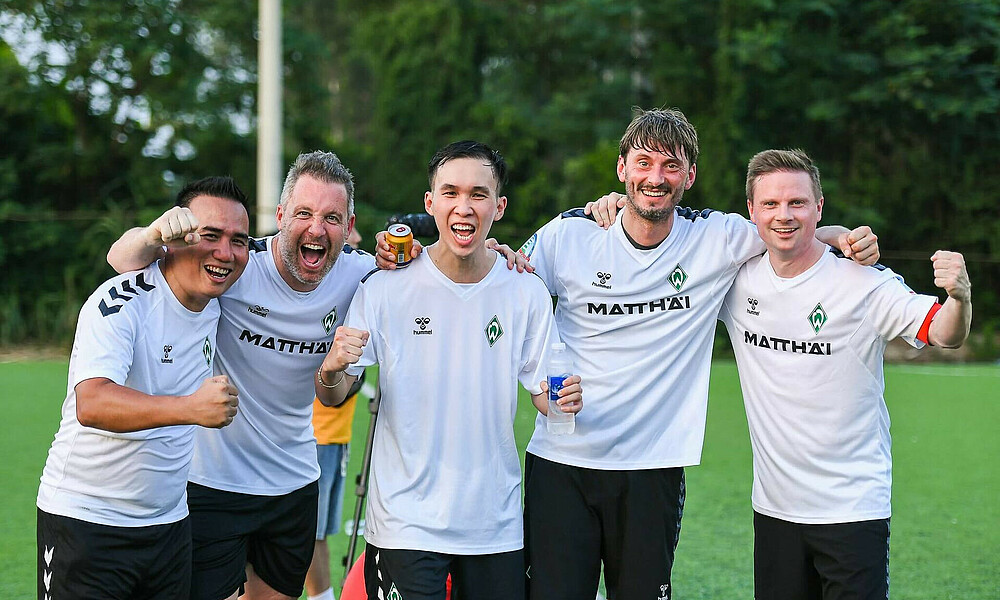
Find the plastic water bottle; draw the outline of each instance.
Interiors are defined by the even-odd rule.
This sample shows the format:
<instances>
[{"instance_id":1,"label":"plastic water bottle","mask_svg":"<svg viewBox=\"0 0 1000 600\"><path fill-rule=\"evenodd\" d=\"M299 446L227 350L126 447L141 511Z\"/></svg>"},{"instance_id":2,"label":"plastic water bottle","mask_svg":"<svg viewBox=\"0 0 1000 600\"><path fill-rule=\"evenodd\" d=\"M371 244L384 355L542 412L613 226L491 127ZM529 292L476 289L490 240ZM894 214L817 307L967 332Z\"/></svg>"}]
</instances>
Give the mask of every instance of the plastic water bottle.
<instances>
[{"instance_id":1,"label":"plastic water bottle","mask_svg":"<svg viewBox=\"0 0 1000 600\"><path fill-rule=\"evenodd\" d=\"M572 434L575 429L575 414L563 412L561 407L556 403L559 398L558 391L562 389L564 380L572 374L573 367L565 345L561 343L556 343L551 346L551 352L549 361L547 382L549 389L547 424L548 433L559 435Z\"/></svg>"}]
</instances>

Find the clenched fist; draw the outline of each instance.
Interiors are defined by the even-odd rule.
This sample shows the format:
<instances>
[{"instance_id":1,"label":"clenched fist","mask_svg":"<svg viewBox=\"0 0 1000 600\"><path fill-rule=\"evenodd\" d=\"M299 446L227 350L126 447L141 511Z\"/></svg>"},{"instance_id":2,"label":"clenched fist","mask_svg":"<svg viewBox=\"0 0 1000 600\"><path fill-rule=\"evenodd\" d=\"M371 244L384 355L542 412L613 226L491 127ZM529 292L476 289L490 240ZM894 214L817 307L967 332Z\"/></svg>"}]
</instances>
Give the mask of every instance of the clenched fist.
<instances>
[{"instance_id":1,"label":"clenched fist","mask_svg":"<svg viewBox=\"0 0 1000 600\"><path fill-rule=\"evenodd\" d=\"M358 362L369 339L369 332L344 326L339 326L336 331L332 347L321 365L321 371L325 373L341 372L350 365Z\"/></svg>"},{"instance_id":2,"label":"clenched fist","mask_svg":"<svg viewBox=\"0 0 1000 600\"><path fill-rule=\"evenodd\" d=\"M180 247L197 244L200 240L200 236L197 231L199 226L198 220L189 208L176 206L171 208L145 228L144 232L151 245L165 244Z\"/></svg>"},{"instance_id":3,"label":"clenched fist","mask_svg":"<svg viewBox=\"0 0 1000 600\"><path fill-rule=\"evenodd\" d=\"M948 296L960 301L971 301L971 282L968 274L963 255L956 252L938 250L932 255L931 260L934 271L934 285L947 291Z\"/></svg>"},{"instance_id":4,"label":"clenched fist","mask_svg":"<svg viewBox=\"0 0 1000 600\"><path fill-rule=\"evenodd\" d=\"M220 375L205 380L199 388L194 393L187 397L189 413L193 424L211 428L220 428L231 424L237 412L238 400L238 392L236 387L231 384L227 376Z\"/></svg>"}]
</instances>

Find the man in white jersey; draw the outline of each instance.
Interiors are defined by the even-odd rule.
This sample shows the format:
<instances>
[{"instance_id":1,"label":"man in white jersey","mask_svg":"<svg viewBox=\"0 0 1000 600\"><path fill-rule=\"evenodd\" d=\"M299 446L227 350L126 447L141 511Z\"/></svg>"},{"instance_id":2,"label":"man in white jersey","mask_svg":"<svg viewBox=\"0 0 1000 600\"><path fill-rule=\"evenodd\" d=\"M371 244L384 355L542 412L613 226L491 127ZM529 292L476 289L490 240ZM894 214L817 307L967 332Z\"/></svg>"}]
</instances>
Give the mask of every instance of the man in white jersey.
<instances>
[{"instance_id":1,"label":"man in white jersey","mask_svg":"<svg viewBox=\"0 0 1000 600\"><path fill-rule=\"evenodd\" d=\"M462 141L438 150L428 166L430 189L425 195L425 209L434 217L440 238L407 268L375 272L362 281L344 327L338 329L332 352L319 373L332 403L340 402L363 367L378 362L382 397L374 442L366 524L365 580L369 599L444 600L448 573L453 578L453 593L462 598L513 600L525 597L519 462L513 432L519 381L530 393L539 412L547 413L544 380L548 345L557 341L549 295L539 278L507 270L504 260L484 246L492 223L502 217L508 200L499 194L506 177L506 165L499 153L478 142ZM576 414L582 406L579 376L571 376L559 393L562 410Z\"/></svg>"},{"instance_id":2,"label":"man in white jersey","mask_svg":"<svg viewBox=\"0 0 1000 600\"><path fill-rule=\"evenodd\" d=\"M626 188L626 207L606 232L581 210L567 211L541 228L521 248L558 302L555 315L560 334L588 388L588 409L579 415L574 435L552 436L538 419L526 456L525 497L526 546L529 560L530 597L534 600L579 599L595 595L603 562L608 598L670 598L672 568L685 495L683 467L700 463L707 406L711 351L719 307L741 264L765 249L753 226L738 215L677 207L683 193L695 183L698 136L683 114L675 110L653 110L637 114L621 139L617 173ZM851 232L837 226L817 232L822 239L872 261L873 239L867 227Z\"/></svg>"},{"instance_id":3,"label":"man in white jersey","mask_svg":"<svg viewBox=\"0 0 1000 600\"><path fill-rule=\"evenodd\" d=\"M361 278L375 265L371 256L344 246L353 226L353 177L332 152L313 152L299 156L287 174L277 212L279 234L252 242L250 262L242 279L221 298L217 370L229 376L241 392L241 408L233 424L222 431L199 431L188 491L194 540L192 598L203 600L233 599L244 586L247 598L298 598L313 552L316 529L318 462L311 421L318 369L331 346L336 326L341 323ZM157 237L141 228L125 234L109 252L109 262L119 270L149 259L159 251L159 238L183 241L190 231L183 214L167 213L153 225L169 232Z\"/></svg>"},{"instance_id":4,"label":"man in white jersey","mask_svg":"<svg viewBox=\"0 0 1000 600\"><path fill-rule=\"evenodd\" d=\"M248 221L245 196L229 177L213 177L190 183L179 192L176 202L198 218L197 242L171 251L144 269L110 279L97 288L81 309L70 361L67 390L60 426L48 455L37 497L37 598L118 599L147 598L187 600L191 577L191 526L185 492L197 426L217 428L230 424L237 411L237 390L225 376L212 377L219 309L216 299L239 278L248 261Z\"/></svg>"},{"instance_id":5,"label":"man in white jersey","mask_svg":"<svg viewBox=\"0 0 1000 600\"><path fill-rule=\"evenodd\" d=\"M726 324L736 354L753 451L753 479L755 596L758 600L801 599L806 600L887 599L891 470L889 417L884 400L883 353L887 342L899 336L918 349L925 344L955 348L966 340L972 319L971 287L962 254L938 250L932 257L936 285L947 291L948 299L940 306L934 297L914 294L894 273L841 260L812 236L824 206L818 170L803 151L766 150L753 157L748 166L746 189L748 210L768 252L743 264L719 314Z\"/></svg>"}]
</instances>

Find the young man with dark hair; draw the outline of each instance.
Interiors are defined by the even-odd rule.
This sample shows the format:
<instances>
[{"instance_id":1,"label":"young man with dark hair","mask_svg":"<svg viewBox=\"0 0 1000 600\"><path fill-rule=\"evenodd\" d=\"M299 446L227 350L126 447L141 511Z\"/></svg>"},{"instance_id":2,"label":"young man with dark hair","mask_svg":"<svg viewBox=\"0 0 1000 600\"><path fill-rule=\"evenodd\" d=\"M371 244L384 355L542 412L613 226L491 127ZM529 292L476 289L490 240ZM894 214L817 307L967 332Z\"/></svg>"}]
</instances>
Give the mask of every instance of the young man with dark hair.
<instances>
[{"instance_id":1,"label":"young man with dark hair","mask_svg":"<svg viewBox=\"0 0 1000 600\"><path fill-rule=\"evenodd\" d=\"M883 355L887 342L899 336L918 349L926 344L957 348L968 336L972 316L971 287L962 254L940 250L931 257L937 286L948 292L943 306L934 297L914 294L894 273L841 260L813 236L825 208L818 169L802 150L768 150L755 155L748 165L746 188L748 212L768 250L764 255L743 264L719 314L727 327L736 356L753 449L753 481L755 593L756 600L832 600L844 598L885 599L889 594L889 538L891 463L888 411L884 401Z\"/></svg>"},{"instance_id":2,"label":"young man with dark hair","mask_svg":"<svg viewBox=\"0 0 1000 600\"><path fill-rule=\"evenodd\" d=\"M426 211L433 216L440 236L422 258L403 269L373 272L362 282L344 325L337 330L333 350L320 369L321 381L327 384L328 403L339 403L363 367L378 363L382 397L374 444L366 524L365 580L369 599L444 600L447 574L453 577L454 595L465 598L511 600L525 597L519 462L513 433L518 381L532 394L533 403L543 415L547 412L544 379L549 344L559 341L553 323L550 295L537 277L508 270L504 260L484 245L493 222L502 218L508 200L499 194L506 179L506 166L499 154L482 143L467 141L448 145L435 154L428 167L430 189L423 198ZM559 393L562 411L576 413L583 406L579 377L572 375Z\"/></svg>"},{"instance_id":3,"label":"young man with dark hair","mask_svg":"<svg viewBox=\"0 0 1000 600\"><path fill-rule=\"evenodd\" d=\"M37 501L38 598L126 598L188 599L191 578L191 525L185 493L197 427L220 428L231 424L237 412L237 389L225 375L213 376L219 308L216 299L236 282L248 262L249 222L244 195L230 178L216 177L197 181L183 188L177 198L198 221L191 244L168 250L163 258L143 269L116 277L98 287L81 309L69 367L68 387L60 424L43 471Z\"/></svg>"},{"instance_id":4,"label":"young man with dark hair","mask_svg":"<svg viewBox=\"0 0 1000 600\"><path fill-rule=\"evenodd\" d=\"M554 318L588 387L588 410L580 414L574 435L555 436L547 432L544 421L538 419L525 460L525 518L531 599L539 600L592 598L597 589L603 562L608 598L671 598L671 573L685 499L684 467L700 463L706 420L711 353L719 307L740 266L766 249L752 224L739 215L679 207L683 194L695 183L699 141L694 127L679 110L649 110L637 114L622 137L616 171L627 192L619 218L587 215L582 209L565 212L541 228L521 247L552 295L559 297ZM874 260L874 238L867 227L850 232L837 226L816 232L823 241L853 252L858 259Z\"/></svg>"},{"instance_id":5,"label":"young man with dark hair","mask_svg":"<svg viewBox=\"0 0 1000 600\"><path fill-rule=\"evenodd\" d=\"M361 278L374 266L371 256L344 246L353 228L353 177L334 153L317 151L300 155L288 171L277 212L279 234L251 242L251 257L244 277L221 298L217 371L228 375L241 391L241 406L233 425L221 431L199 431L187 490L193 528L193 570L192 599L207 600L234 598L244 587L248 600L299 597L314 549L317 514L317 480L320 474L311 423L313 397L318 389L317 370L330 348L336 326L341 323ZM109 252L109 262L120 271L156 257L163 243L182 245L189 242L192 225L181 218L182 209L172 209L148 227L128 231Z\"/></svg>"}]
</instances>

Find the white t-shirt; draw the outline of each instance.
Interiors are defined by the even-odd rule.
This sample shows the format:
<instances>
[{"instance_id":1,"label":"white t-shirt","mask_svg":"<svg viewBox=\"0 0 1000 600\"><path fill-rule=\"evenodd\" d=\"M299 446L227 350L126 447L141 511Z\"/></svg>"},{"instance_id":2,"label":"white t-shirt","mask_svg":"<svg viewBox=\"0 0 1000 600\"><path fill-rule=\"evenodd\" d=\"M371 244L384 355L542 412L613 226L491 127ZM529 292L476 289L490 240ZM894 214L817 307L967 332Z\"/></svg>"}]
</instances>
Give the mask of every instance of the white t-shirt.
<instances>
[{"instance_id":1,"label":"white t-shirt","mask_svg":"<svg viewBox=\"0 0 1000 600\"><path fill-rule=\"evenodd\" d=\"M700 463L707 408L711 352L719 307L741 264L765 249L753 225L739 215L677 208L669 237L653 249L639 250L626 238L620 216L607 232L579 210L564 213L541 228L521 247L552 294L558 297L555 321L585 387L585 408L577 415L575 434L559 436L547 434L544 419L538 418L528 451L547 460L580 467L615 470L651 469L693 465Z\"/></svg>"},{"instance_id":2,"label":"white t-shirt","mask_svg":"<svg viewBox=\"0 0 1000 600\"><path fill-rule=\"evenodd\" d=\"M179 521L187 515L186 484L193 449L194 425L162 427L126 433L116 433L82 426L77 419L75 385L91 378L107 378L115 383L154 396L189 395L198 389L204 380L211 377L219 310L218 302L213 300L200 312L193 312L181 305L163 278L159 261L142 270L117 276L100 285L81 308L70 360L66 398L62 408L62 418L43 471L36 505L45 512L104 525L127 527L158 525Z\"/></svg>"},{"instance_id":3,"label":"white t-shirt","mask_svg":"<svg viewBox=\"0 0 1000 600\"><path fill-rule=\"evenodd\" d=\"M346 247L315 291L297 293L280 277L271 249L274 237L254 241L248 266L239 280L220 298L222 315L219 323L217 371L228 375L239 392L239 408L233 424L221 429L198 429L195 455L189 478L193 483L221 490L254 495L276 496L290 493L318 479L320 474L311 422L315 374L330 347L337 326L341 324L361 278L375 266L373 256Z\"/></svg>"},{"instance_id":4,"label":"white t-shirt","mask_svg":"<svg viewBox=\"0 0 1000 600\"><path fill-rule=\"evenodd\" d=\"M756 512L788 521L808 524L837 523L886 518L890 516L891 467L889 417L884 401L883 352L888 341L899 336L918 349L924 345L916 336L936 303L935 297L914 294L892 271L860 266L826 251L815 265L796 277L786 279L776 276L766 255L752 260L742 268L719 316L726 323L736 355L751 438L754 470L752 501Z\"/></svg>"},{"instance_id":5,"label":"white t-shirt","mask_svg":"<svg viewBox=\"0 0 1000 600\"><path fill-rule=\"evenodd\" d=\"M511 551L523 548L519 463L513 429L519 382L533 394L540 393L539 383L545 378L545 359L549 345L558 339L553 324L551 300L539 278L507 269L506 262L499 258L484 279L474 284L454 284L425 255L403 270L375 272L362 283L345 324L371 333L362 358L347 373L359 375L363 367L377 363L382 394L374 441L365 540L379 547L469 555Z\"/></svg>"}]
</instances>

